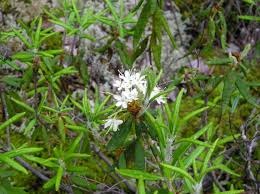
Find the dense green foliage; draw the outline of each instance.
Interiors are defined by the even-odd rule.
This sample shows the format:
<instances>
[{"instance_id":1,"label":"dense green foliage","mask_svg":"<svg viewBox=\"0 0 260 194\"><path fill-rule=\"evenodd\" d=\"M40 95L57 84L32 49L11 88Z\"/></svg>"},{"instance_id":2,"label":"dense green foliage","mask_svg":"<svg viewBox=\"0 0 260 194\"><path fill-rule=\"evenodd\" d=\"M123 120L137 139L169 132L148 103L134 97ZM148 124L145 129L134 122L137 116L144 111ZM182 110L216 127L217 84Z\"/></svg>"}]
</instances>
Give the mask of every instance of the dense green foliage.
<instances>
[{"instance_id":1,"label":"dense green foliage","mask_svg":"<svg viewBox=\"0 0 260 194\"><path fill-rule=\"evenodd\" d=\"M127 11L124 1L103 0L104 9L96 11L94 7L82 7L77 0L63 0L60 8L45 9L44 13L28 22L19 21L18 27L2 30L0 34L1 46L15 40L21 45L21 49L14 49L11 54L0 51L0 90L1 94L0 107L0 194L20 193L92 193L96 191L115 193L119 192L126 193L221 193L234 194L246 191L254 193L260 192L259 170L260 150L256 148L260 140L259 123L259 67L257 63L259 51L259 42L249 42L240 46L241 52L228 52L230 39L242 38L236 28L242 23L249 28L259 22L257 2L253 0L242 1L243 13L233 16L238 13L234 10L229 13L224 13L228 3L224 1L213 3L201 1L194 2L189 0L185 6L183 1L139 0L133 8ZM150 67L140 71L147 81L147 88L137 100L127 104L127 108L121 110L115 103L115 91L110 84L110 91L101 91L99 83L91 74L94 66L85 60L85 55L115 55L119 57L120 64L116 71L121 70L139 71L139 61L148 52ZM190 66L176 68L171 77L164 77L164 71L170 71L163 66L163 49L165 36L172 48L177 49L179 46L165 15L166 5L169 1L172 7L178 7L185 18L193 17L194 25L204 24L203 29L193 33L193 39L186 53L193 59L203 59L210 72L206 72ZM92 26L98 26L107 31L107 36L102 38L102 44L90 51L86 47L86 41L90 44L100 41L90 32ZM117 130L111 130L104 127L108 118L116 118L123 122L116 126ZM163 89L153 95L154 88L161 84ZM155 100L164 97L165 103L157 104ZM66 37L71 39L69 47L65 44ZM0 5L7 9L9 5L5 2ZM80 88L82 93L75 95L75 91ZM251 12L245 11L250 6Z\"/></svg>"}]
</instances>

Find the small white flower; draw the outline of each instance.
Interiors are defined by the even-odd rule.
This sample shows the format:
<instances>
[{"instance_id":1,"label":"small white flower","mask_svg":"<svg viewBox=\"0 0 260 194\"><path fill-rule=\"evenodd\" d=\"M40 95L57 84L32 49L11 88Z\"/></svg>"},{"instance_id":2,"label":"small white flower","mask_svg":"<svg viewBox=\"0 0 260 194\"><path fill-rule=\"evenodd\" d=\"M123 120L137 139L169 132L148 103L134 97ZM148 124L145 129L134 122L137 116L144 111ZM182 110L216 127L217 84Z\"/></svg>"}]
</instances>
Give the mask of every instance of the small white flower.
<instances>
[{"instance_id":1,"label":"small white flower","mask_svg":"<svg viewBox=\"0 0 260 194\"><path fill-rule=\"evenodd\" d=\"M127 108L127 103L128 103L126 98L124 96L120 95L113 95L114 99L115 97L116 102L116 106L119 107L121 106L123 108Z\"/></svg>"},{"instance_id":2,"label":"small white flower","mask_svg":"<svg viewBox=\"0 0 260 194\"><path fill-rule=\"evenodd\" d=\"M140 73L132 71L126 71L123 73L120 72L119 79L114 81L113 86L117 89L118 93L114 95L113 94L115 101L116 99L116 106L118 107L127 108L127 104L132 101L135 100L139 100L141 101L145 99L138 99L144 97L147 91L147 81L145 78L145 76ZM154 87L153 91L152 91L150 96L149 99L151 99L159 93L160 93L160 89L158 87ZM156 100L158 104L165 103L165 98L161 96L160 96L155 99Z\"/></svg>"},{"instance_id":3,"label":"small white flower","mask_svg":"<svg viewBox=\"0 0 260 194\"><path fill-rule=\"evenodd\" d=\"M113 86L119 90L119 91L122 90L122 81L120 80L115 80L113 84Z\"/></svg>"},{"instance_id":4,"label":"small white flower","mask_svg":"<svg viewBox=\"0 0 260 194\"><path fill-rule=\"evenodd\" d=\"M121 80L121 88L124 89L130 89L132 87L132 83L133 77L131 74L131 72L127 71L125 71L124 74L120 73L119 77Z\"/></svg>"},{"instance_id":5,"label":"small white flower","mask_svg":"<svg viewBox=\"0 0 260 194\"><path fill-rule=\"evenodd\" d=\"M138 98L138 92L135 88L131 90L126 90L122 91L121 95L115 95L113 96L117 102L116 101L116 106L119 107L121 106L123 108L127 108L127 106L128 102L132 102L133 100L137 100Z\"/></svg>"},{"instance_id":6,"label":"small white flower","mask_svg":"<svg viewBox=\"0 0 260 194\"><path fill-rule=\"evenodd\" d=\"M132 78L132 85L134 85L138 87L139 89L139 87L143 87L147 85L147 81L145 80L145 76L144 76L139 73L134 73L136 74L133 74L131 78Z\"/></svg>"},{"instance_id":7,"label":"small white flower","mask_svg":"<svg viewBox=\"0 0 260 194\"><path fill-rule=\"evenodd\" d=\"M151 93L149 100L150 99L151 99L155 96L161 92L161 91L156 85ZM160 104L161 104L166 102L165 98L163 96L159 96L155 99L159 105Z\"/></svg>"},{"instance_id":8,"label":"small white flower","mask_svg":"<svg viewBox=\"0 0 260 194\"><path fill-rule=\"evenodd\" d=\"M112 118L113 119L107 119L105 124L104 127L105 128L109 128L113 130L113 131L117 131L118 130L118 126L124 122L121 120L116 119Z\"/></svg>"},{"instance_id":9,"label":"small white flower","mask_svg":"<svg viewBox=\"0 0 260 194\"><path fill-rule=\"evenodd\" d=\"M134 87L143 86L141 85L146 84L145 76L144 76L139 73L137 73L129 71L125 71L124 73L120 73L119 77L120 79L121 80L116 80L113 85L114 87L118 88L119 92L120 90L129 89L133 89Z\"/></svg>"},{"instance_id":10,"label":"small white flower","mask_svg":"<svg viewBox=\"0 0 260 194\"><path fill-rule=\"evenodd\" d=\"M121 91L125 89L131 89L132 87L132 83L133 82L129 81L124 80L126 81L122 80L115 80L113 84L114 87L117 88L118 91Z\"/></svg>"},{"instance_id":11,"label":"small white flower","mask_svg":"<svg viewBox=\"0 0 260 194\"><path fill-rule=\"evenodd\" d=\"M126 90L122 92L122 96L124 96L127 101L128 102L132 102L133 100L137 100L138 98L138 92L136 88L135 88L131 90Z\"/></svg>"},{"instance_id":12,"label":"small white flower","mask_svg":"<svg viewBox=\"0 0 260 194\"><path fill-rule=\"evenodd\" d=\"M123 74L121 73L120 72L119 78L123 80L124 81L130 81L131 79L131 72L126 70Z\"/></svg>"}]
</instances>

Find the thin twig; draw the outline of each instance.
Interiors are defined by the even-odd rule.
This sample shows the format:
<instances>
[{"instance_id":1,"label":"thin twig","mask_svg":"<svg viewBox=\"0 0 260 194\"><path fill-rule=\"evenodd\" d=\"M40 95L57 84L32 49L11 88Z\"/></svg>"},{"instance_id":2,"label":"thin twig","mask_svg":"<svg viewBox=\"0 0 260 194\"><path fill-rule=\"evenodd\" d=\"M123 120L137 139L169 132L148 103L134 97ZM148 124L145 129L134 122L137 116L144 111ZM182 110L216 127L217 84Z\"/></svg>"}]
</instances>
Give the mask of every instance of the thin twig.
<instances>
[{"instance_id":1,"label":"thin twig","mask_svg":"<svg viewBox=\"0 0 260 194\"><path fill-rule=\"evenodd\" d=\"M105 154L103 153L102 152L93 142L91 145L91 148L99 157L101 159L109 166L112 167L113 165L113 164ZM121 174L116 173L117 177L119 177L122 181L123 179L122 183L123 181L125 185L126 185L128 189L134 192L136 191L136 189L134 185L133 185L120 175Z\"/></svg>"},{"instance_id":2,"label":"thin twig","mask_svg":"<svg viewBox=\"0 0 260 194\"><path fill-rule=\"evenodd\" d=\"M20 163L22 166L28 170L33 174L39 178L44 181L47 181L51 179L49 178L43 174L38 170L34 168L28 163L25 161L20 157L15 157L16 161ZM69 194L74 194L74 193L70 185L68 185L63 183L60 185L60 189L64 191Z\"/></svg>"},{"instance_id":3,"label":"thin twig","mask_svg":"<svg viewBox=\"0 0 260 194\"><path fill-rule=\"evenodd\" d=\"M259 141L260 139L260 133L256 125L256 130L254 134L253 138L250 139L247 134L247 130L250 123L252 121L258 117L257 109L255 108L254 108L248 118L243 125L241 125L240 129L241 133L241 137L244 142L244 144L246 148L246 156L245 161L246 159L246 165L245 169L248 179L252 181L255 185L256 191L259 191L260 187L258 182L257 184L257 179L254 174L252 170L253 153L254 149L257 145L257 141ZM259 103L259 100L258 101Z\"/></svg>"},{"instance_id":4,"label":"thin twig","mask_svg":"<svg viewBox=\"0 0 260 194\"><path fill-rule=\"evenodd\" d=\"M44 181L48 181L49 179L49 178L36 169L33 168L30 164L25 161L20 157L15 157L15 160L18 162L24 167L28 170L33 174L39 178Z\"/></svg>"}]
</instances>

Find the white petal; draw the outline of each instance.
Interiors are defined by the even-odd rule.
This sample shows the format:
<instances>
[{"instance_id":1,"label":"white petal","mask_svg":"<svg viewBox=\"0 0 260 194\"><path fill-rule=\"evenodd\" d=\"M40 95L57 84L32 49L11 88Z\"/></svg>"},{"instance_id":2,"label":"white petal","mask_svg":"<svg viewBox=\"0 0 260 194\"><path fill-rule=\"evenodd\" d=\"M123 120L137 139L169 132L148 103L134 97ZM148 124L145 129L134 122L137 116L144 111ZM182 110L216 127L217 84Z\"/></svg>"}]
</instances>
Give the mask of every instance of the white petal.
<instances>
[{"instance_id":1,"label":"white petal","mask_svg":"<svg viewBox=\"0 0 260 194\"><path fill-rule=\"evenodd\" d=\"M166 103L165 97L164 99L162 96L160 96L156 98L156 100L158 104L162 104Z\"/></svg>"},{"instance_id":2,"label":"white petal","mask_svg":"<svg viewBox=\"0 0 260 194\"><path fill-rule=\"evenodd\" d=\"M122 103L122 108L127 108L127 102L123 102L125 103Z\"/></svg>"},{"instance_id":3,"label":"white petal","mask_svg":"<svg viewBox=\"0 0 260 194\"><path fill-rule=\"evenodd\" d=\"M115 119L111 118L113 119L109 119L105 120L107 121L105 124L105 128L109 127L112 128L113 131L117 131L119 125L123 123L123 121L121 120Z\"/></svg>"},{"instance_id":4,"label":"white petal","mask_svg":"<svg viewBox=\"0 0 260 194\"><path fill-rule=\"evenodd\" d=\"M104 127L105 128L110 127L112 123L112 119L107 119L105 124Z\"/></svg>"},{"instance_id":5,"label":"white petal","mask_svg":"<svg viewBox=\"0 0 260 194\"><path fill-rule=\"evenodd\" d=\"M118 88L121 87L121 82L122 84L121 80L115 80L113 84L113 86Z\"/></svg>"},{"instance_id":6,"label":"white petal","mask_svg":"<svg viewBox=\"0 0 260 194\"><path fill-rule=\"evenodd\" d=\"M154 87L153 91L152 91L149 99L151 99L155 96L161 92L160 87L159 89L156 85L156 87ZM161 104L166 102L166 100L163 96L159 96L155 99L158 104Z\"/></svg>"}]
</instances>

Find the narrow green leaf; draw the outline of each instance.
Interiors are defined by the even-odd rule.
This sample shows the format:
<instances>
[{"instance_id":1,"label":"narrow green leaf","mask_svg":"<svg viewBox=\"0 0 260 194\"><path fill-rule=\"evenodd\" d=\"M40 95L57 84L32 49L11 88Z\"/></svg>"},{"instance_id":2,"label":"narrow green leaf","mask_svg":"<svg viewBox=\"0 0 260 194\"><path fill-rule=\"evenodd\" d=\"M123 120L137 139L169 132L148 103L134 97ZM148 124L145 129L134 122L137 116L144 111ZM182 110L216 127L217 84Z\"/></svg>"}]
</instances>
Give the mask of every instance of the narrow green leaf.
<instances>
[{"instance_id":1,"label":"narrow green leaf","mask_svg":"<svg viewBox=\"0 0 260 194\"><path fill-rule=\"evenodd\" d=\"M57 55L63 53L63 49L56 49L52 50L46 50L38 53L46 53L50 55ZM68 67L71 68L73 69L73 67Z\"/></svg>"},{"instance_id":2,"label":"narrow green leaf","mask_svg":"<svg viewBox=\"0 0 260 194\"><path fill-rule=\"evenodd\" d=\"M231 135L223 138L218 141L218 145L225 145L226 143L235 141L235 139L240 137L242 135L240 134L234 134L236 135Z\"/></svg>"},{"instance_id":3,"label":"narrow green leaf","mask_svg":"<svg viewBox=\"0 0 260 194\"><path fill-rule=\"evenodd\" d=\"M163 129L162 127L158 126L158 124L154 117L147 111L143 114L145 115L145 119L146 123L149 127L150 132L152 129L155 132L156 136L161 144L164 146L166 146L166 142L164 134Z\"/></svg>"},{"instance_id":4,"label":"narrow green leaf","mask_svg":"<svg viewBox=\"0 0 260 194\"><path fill-rule=\"evenodd\" d=\"M178 173L189 180L190 181L194 184L196 184L196 181L192 178L190 174L184 170L180 168L172 166L167 164L161 163L161 167L162 166L173 171Z\"/></svg>"},{"instance_id":5,"label":"narrow green leaf","mask_svg":"<svg viewBox=\"0 0 260 194\"><path fill-rule=\"evenodd\" d=\"M34 44L34 46L35 48L39 48L40 44L39 46L40 42L40 36L42 24L42 17L40 17L38 21L38 25L35 33Z\"/></svg>"},{"instance_id":6,"label":"narrow green leaf","mask_svg":"<svg viewBox=\"0 0 260 194\"><path fill-rule=\"evenodd\" d=\"M26 135L30 136L33 128L34 127L36 123L36 119L32 119L24 129L24 132L22 132Z\"/></svg>"},{"instance_id":7,"label":"narrow green leaf","mask_svg":"<svg viewBox=\"0 0 260 194\"><path fill-rule=\"evenodd\" d=\"M38 163L44 166L50 167L51 168L58 167L57 162L56 164L57 159L55 158L44 159L39 157L37 157L30 155L24 155L22 156L28 160Z\"/></svg>"},{"instance_id":8,"label":"narrow green leaf","mask_svg":"<svg viewBox=\"0 0 260 194\"><path fill-rule=\"evenodd\" d=\"M10 118L6 121L0 125L0 131L4 129L13 123L21 119L26 113L24 112L20 113L19 113Z\"/></svg>"},{"instance_id":9,"label":"narrow green leaf","mask_svg":"<svg viewBox=\"0 0 260 194\"><path fill-rule=\"evenodd\" d=\"M201 169L201 173L202 177L200 178L204 178L203 177L206 173L207 167L208 169L209 161L212 155L219 140L218 138L213 144L211 148L209 150L204 160L203 165Z\"/></svg>"},{"instance_id":10,"label":"narrow green leaf","mask_svg":"<svg viewBox=\"0 0 260 194\"><path fill-rule=\"evenodd\" d=\"M59 116L58 121L58 128L61 138L62 142L65 143L66 135L65 133L64 122L61 116L60 118Z\"/></svg>"},{"instance_id":11,"label":"narrow green leaf","mask_svg":"<svg viewBox=\"0 0 260 194\"><path fill-rule=\"evenodd\" d=\"M252 46L250 45L252 44L246 44L246 45L241 53L241 54L240 58L243 59L247 56L249 51L250 51Z\"/></svg>"},{"instance_id":12,"label":"narrow green leaf","mask_svg":"<svg viewBox=\"0 0 260 194\"><path fill-rule=\"evenodd\" d=\"M53 177L46 182L43 186L44 189L48 189L52 188L55 184L56 178L56 176Z\"/></svg>"},{"instance_id":13,"label":"narrow green leaf","mask_svg":"<svg viewBox=\"0 0 260 194\"><path fill-rule=\"evenodd\" d=\"M238 76L236 72L232 71L230 72L225 76L224 81L224 85L222 95L222 113L224 113L226 109L227 108L230 101L231 96L233 92L235 89L235 83Z\"/></svg>"},{"instance_id":14,"label":"narrow green leaf","mask_svg":"<svg viewBox=\"0 0 260 194\"><path fill-rule=\"evenodd\" d=\"M87 89L85 89L85 90L82 102L83 106L83 110L85 114L86 118L87 117L91 116L92 110L91 109L91 105L89 100L88 97Z\"/></svg>"},{"instance_id":15,"label":"narrow green leaf","mask_svg":"<svg viewBox=\"0 0 260 194\"><path fill-rule=\"evenodd\" d=\"M163 179L161 178L163 177L156 175L152 174L142 171L138 170L124 169L116 169L116 172L120 173L121 175L136 179L140 179L154 181Z\"/></svg>"},{"instance_id":16,"label":"narrow green leaf","mask_svg":"<svg viewBox=\"0 0 260 194\"><path fill-rule=\"evenodd\" d=\"M18 105L22 107L26 110L32 113L35 113L35 110L31 107L25 103L18 100L12 97L11 100L17 104Z\"/></svg>"},{"instance_id":17,"label":"narrow green leaf","mask_svg":"<svg viewBox=\"0 0 260 194\"><path fill-rule=\"evenodd\" d=\"M188 169L188 168L192 163L205 149L205 147L203 146L198 146L196 149L189 154L188 153L187 159L186 157L183 163L184 163L184 168L187 169Z\"/></svg>"},{"instance_id":18,"label":"narrow green leaf","mask_svg":"<svg viewBox=\"0 0 260 194\"><path fill-rule=\"evenodd\" d=\"M102 102L98 107L96 111L96 113L102 112L101 111L107 103L111 97L111 95L108 95Z\"/></svg>"},{"instance_id":19,"label":"narrow green leaf","mask_svg":"<svg viewBox=\"0 0 260 194\"><path fill-rule=\"evenodd\" d=\"M14 157L30 153L38 152L44 149L42 148L30 147L32 148L20 148L12 150L3 154L4 155L8 157Z\"/></svg>"},{"instance_id":20,"label":"narrow green leaf","mask_svg":"<svg viewBox=\"0 0 260 194\"><path fill-rule=\"evenodd\" d=\"M216 27L215 22L211 16L209 20L208 26L209 40L212 45L213 40L214 42L215 37L215 33L216 29L215 30Z\"/></svg>"},{"instance_id":21,"label":"narrow green leaf","mask_svg":"<svg viewBox=\"0 0 260 194\"><path fill-rule=\"evenodd\" d=\"M46 39L50 38L50 37L55 35L59 33L57 32L51 32L53 33L49 33L45 35L40 39L39 44L39 45L43 43Z\"/></svg>"},{"instance_id":22,"label":"narrow green leaf","mask_svg":"<svg viewBox=\"0 0 260 194\"><path fill-rule=\"evenodd\" d=\"M45 106L42 106L42 109L55 113L59 113L59 110L57 110L53 108Z\"/></svg>"},{"instance_id":23,"label":"narrow green leaf","mask_svg":"<svg viewBox=\"0 0 260 194\"><path fill-rule=\"evenodd\" d=\"M91 156L89 154L77 153L68 153L70 154L66 154L66 156L64 158L65 162L67 160L78 158L87 158Z\"/></svg>"},{"instance_id":24,"label":"narrow green leaf","mask_svg":"<svg viewBox=\"0 0 260 194\"><path fill-rule=\"evenodd\" d=\"M228 58L216 58L215 56L215 58L208 60L207 63L209 65L225 65L230 64L234 61L232 59Z\"/></svg>"},{"instance_id":25,"label":"narrow green leaf","mask_svg":"<svg viewBox=\"0 0 260 194\"><path fill-rule=\"evenodd\" d=\"M118 162L118 166L120 169L124 169L127 168L126 165L127 167L125 154L124 151L122 154L121 152Z\"/></svg>"},{"instance_id":26,"label":"narrow green leaf","mask_svg":"<svg viewBox=\"0 0 260 194\"><path fill-rule=\"evenodd\" d=\"M146 194L145 189L145 184L143 179L141 178L139 179L138 180L138 194Z\"/></svg>"},{"instance_id":27,"label":"narrow green leaf","mask_svg":"<svg viewBox=\"0 0 260 194\"><path fill-rule=\"evenodd\" d=\"M1 161L15 169L22 172L26 174L28 174L27 170L22 166L18 163L12 159L2 154L0 154L0 161Z\"/></svg>"},{"instance_id":28,"label":"narrow green leaf","mask_svg":"<svg viewBox=\"0 0 260 194\"><path fill-rule=\"evenodd\" d=\"M251 5L255 5L257 1L253 0L243 0L243 2L245 2Z\"/></svg>"},{"instance_id":29,"label":"narrow green leaf","mask_svg":"<svg viewBox=\"0 0 260 194\"><path fill-rule=\"evenodd\" d=\"M236 173L232 170L228 168L228 167L223 164L219 164L211 167L208 167L205 172L206 173L216 170L220 169L221 170L232 175L237 176L239 177L240 175Z\"/></svg>"},{"instance_id":30,"label":"narrow green leaf","mask_svg":"<svg viewBox=\"0 0 260 194\"><path fill-rule=\"evenodd\" d=\"M79 110L83 111L84 110L83 106L72 98L70 98L70 100L73 104L73 105L79 109Z\"/></svg>"},{"instance_id":31,"label":"narrow green leaf","mask_svg":"<svg viewBox=\"0 0 260 194\"><path fill-rule=\"evenodd\" d=\"M89 180L84 177L86 176L72 176L71 175L70 180L73 182L71 183L81 187L82 189L84 188L88 190L88 192L95 192L97 191L99 187L98 188L98 183L96 186L96 183L92 183L92 181L89 181Z\"/></svg>"},{"instance_id":32,"label":"narrow green leaf","mask_svg":"<svg viewBox=\"0 0 260 194\"><path fill-rule=\"evenodd\" d=\"M244 15L238 16L239 20L240 19L252 21L256 21L259 22L260 21L260 17L258 16Z\"/></svg>"},{"instance_id":33,"label":"narrow green leaf","mask_svg":"<svg viewBox=\"0 0 260 194\"><path fill-rule=\"evenodd\" d=\"M145 0L139 0L138 4L136 4L136 6L129 12L133 13L137 11L138 9L139 11L139 9L142 5L144 1Z\"/></svg>"},{"instance_id":34,"label":"narrow green leaf","mask_svg":"<svg viewBox=\"0 0 260 194\"><path fill-rule=\"evenodd\" d=\"M215 194L243 194L244 192L244 190L234 190L230 191L218 192Z\"/></svg>"},{"instance_id":35,"label":"narrow green leaf","mask_svg":"<svg viewBox=\"0 0 260 194\"><path fill-rule=\"evenodd\" d=\"M179 122L179 112L182 98L183 92L184 94L184 89L180 89L182 90L180 91L175 102L174 109L172 116L173 122L173 129L172 127L171 132L174 136L175 135L177 131L177 127Z\"/></svg>"},{"instance_id":36,"label":"narrow green leaf","mask_svg":"<svg viewBox=\"0 0 260 194\"><path fill-rule=\"evenodd\" d=\"M206 142L200 141L195 139L189 138L183 138L179 140L174 144L177 144L183 142L188 142L198 145L211 148L211 145Z\"/></svg>"},{"instance_id":37,"label":"narrow green leaf","mask_svg":"<svg viewBox=\"0 0 260 194\"><path fill-rule=\"evenodd\" d=\"M0 82L5 83L7 85L12 86L16 88L20 88L22 81L22 79L21 78L17 78L17 77L13 75L14 76L2 76L4 77L0 78Z\"/></svg>"},{"instance_id":38,"label":"narrow green leaf","mask_svg":"<svg viewBox=\"0 0 260 194\"><path fill-rule=\"evenodd\" d=\"M59 166L56 177L55 186L55 190L58 191L60 187L61 181L63 174L63 168L60 166Z\"/></svg>"},{"instance_id":39,"label":"narrow green leaf","mask_svg":"<svg viewBox=\"0 0 260 194\"><path fill-rule=\"evenodd\" d=\"M152 27L152 33L150 41L150 48L152 52L153 58L154 61L156 66L158 70L162 69L161 63L161 59L162 43L162 25L160 21L160 12L158 8L157 10L153 16Z\"/></svg>"},{"instance_id":40,"label":"narrow green leaf","mask_svg":"<svg viewBox=\"0 0 260 194\"><path fill-rule=\"evenodd\" d=\"M83 133L80 133L70 146L70 147L67 153L71 153L75 152L76 149L83 137Z\"/></svg>"},{"instance_id":41,"label":"narrow green leaf","mask_svg":"<svg viewBox=\"0 0 260 194\"><path fill-rule=\"evenodd\" d=\"M193 191L194 185L189 179L184 176L184 178L183 178L185 183L185 187L186 185L189 191ZM185 169L186 169L182 160L179 160L179 168L184 170ZM173 181L174 180L176 175L173 177ZM193 177L194 175L192 176L194 180L196 179Z\"/></svg>"},{"instance_id":42,"label":"narrow green leaf","mask_svg":"<svg viewBox=\"0 0 260 194\"><path fill-rule=\"evenodd\" d=\"M131 59L131 63L134 63L137 58L144 52L147 47L148 42L149 38L148 35L145 39L144 37L144 40L141 41L135 49L134 47L134 52Z\"/></svg>"},{"instance_id":43,"label":"narrow green leaf","mask_svg":"<svg viewBox=\"0 0 260 194\"><path fill-rule=\"evenodd\" d=\"M198 114L201 114L199 113L203 112L209 108L210 107L205 107L201 108L197 110L193 111L187 115L182 119L181 119L180 123L181 121L181 124L184 124L185 123Z\"/></svg>"},{"instance_id":44,"label":"narrow green leaf","mask_svg":"<svg viewBox=\"0 0 260 194\"><path fill-rule=\"evenodd\" d=\"M188 149L192 144L187 142L183 142L175 151L173 157L172 165L176 165L177 162ZM212 128L212 123L210 123L198 131L193 135L189 138L195 139L197 139L202 135L206 133L206 132Z\"/></svg>"},{"instance_id":45,"label":"narrow green leaf","mask_svg":"<svg viewBox=\"0 0 260 194\"><path fill-rule=\"evenodd\" d=\"M85 132L89 131L88 130L86 127L82 126L74 125L70 125L66 124L65 127L70 129L74 131Z\"/></svg>"},{"instance_id":46,"label":"narrow green leaf","mask_svg":"<svg viewBox=\"0 0 260 194\"><path fill-rule=\"evenodd\" d=\"M71 67L64 68L61 70L57 72L53 75L53 81L55 81L61 77L61 76L75 74L73 73L78 73L78 72L73 66L69 66Z\"/></svg>"},{"instance_id":47,"label":"narrow green leaf","mask_svg":"<svg viewBox=\"0 0 260 194\"><path fill-rule=\"evenodd\" d=\"M168 23L166 19L163 14L163 11L162 10L158 10L161 12L159 16L160 20L160 23L161 21L163 27L170 39L171 43L174 48L177 48L177 45L174 39L174 37L171 31Z\"/></svg>"},{"instance_id":48,"label":"narrow green leaf","mask_svg":"<svg viewBox=\"0 0 260 194\"><path fill-rule=\"evenodd\" d=\"M106 17L99 16L97 17L98 16L94 17L101 22L108 25L113 27L117 26L117 23L113 20L109 19Z\"/></svg>"},{"instance_id":49,"label":"narrow green leaf","mask_svg":"<svg viewBox=\"0 0 260 194\"><path fill-rule=\"evenodd\" d=\"M71 1L73 9L73 10L76 16L77 22L80 23L80 21L81 21L79 12L77 8L75 0L73 0Z\"/></svg>"},{"instance_id":50,"label":"narrow green leaf","mask_svg":"<svg viewBox=\"0 0 260 194\"><path fill-rule=\"evenodd\" d=\"M140 139L138 139L135 143L135 169L140 170L145 170L145 151L142 143Z\"/></svg>"},{"instance_id":51,"label":"narrow green leaf","mask_svg":"<svg viewBox=\"0 0 260 194\"><path fill-rule=\"evenodd\" d=\"M236 85L240 93L245 99L246 101L247 99L247 102L257 107L259 107L259 106L255 97L254 97L250 94L250 90L248 85L245 84L247 83L243 80L239 78L236 81Z\"/></svg>"},{"instance_id":52,"label":"narrow green leaf","mask_svg":"<svg viewBox=\"0 0 260 194\"><path fill-rule=\"evenodd\" d=\"M115 20L119 21L119 17L117 13L115 8L110 0L105 0L105 1L109 8Z\"/></svg>"},{"instance_id":53,"label":"narrow green leaf","mask_svg":"<svg viewBox=\"0 0 260 194\"><path fill-rule=\"evenodd\" d=\"M27 61L25 62L30 61L33 59L34 55L30 52L24 51L20 51L22 52L18 52L13 55L12 54L12 59L15 59L23 61L21 62Z\"/></svg>"},{"instance_id":54,"label":"narrow green leaf","mask_svg":"<svg viewBox=\"0 0 260 194\"><path fill-rule=\"evenodd\" d=\"M194 174L195 179L198 180L199 178L198 169L197 165L197 161L195 160L192 161L192 166Z\"/></svg>"},{"instance_id":55,"label":"narrow green leaf","mask_svg":"<svg viewBox=\"0 0 260 194\"><path fill-rule=\"evenodd\" d=\"M221 29L220 28L221 32L220 31L221 35L220 37L222 49L226 50L227 43L226 43L227 27L225 17L223 13L224 12L219 11L221 12L218 12L220 21Z\"/></svg>"},{"instance_id":56,"label":"narrow green leaf","mask_svg":"<svg viewBox=\"0 0 260 194\"><path fill-rule=\"evenodd\" d=\"M212 126L213 128L213 123L210 123L204 127L191 136L190 138L197 139L204 134L209 130L211 130Z\"/></svg>"},{"instance_id":57,"label":"narrow green leaf","mask_svg":"<svg viewBox=\"0 0 260 194\"><path fill-rule=\"evenodd\" d=\"M79 37L86 39L93 41L96 41L95 37L92 36L88 34L84 34Z\"/></svg>"},{"instance_id":58,"label":"narrow green leaf","mask_svg":"<svg viewBox=\"0 0 260 194\"><path fill-rule=\"evenodd\" d=\"M23 36L25 35L23 35L18 31L14 29L13 30L13 31L24 44L29 48L30 48L32 47L31 42L30 44L26 37Z\"/></svg>"},{"instance_id":59,"label":"narrow green leaf","mask_svg":"<svg viewBox=\"0 0 260 194\"><path fill-rule=\"evenodd\" d=\"M136 48L141 38L149 19L149 17L151 13L151 2L148 0L144 6L141 12L136 25L135 28L134 34L133 36L133 40L134 48Z\"/></svg>"},{"instance_id":60,"label":"narrow green leaf","mask_svg":"<svg viewBox=\"0 0 260 194\"><path fill-rule=\"evenodd\" d=\"M60 20L54 20L50 19L49 21L62 27L68 31L72 31L73 29L73 27L67 24Z\"/></svg>"},{"instance_id":61,"label":"narrow green leaf","mask_svg":"<svg viewBox=\"0 0 260 194\"><path fill-rule=\"evenodd\" d=\"M119 41L116 41L115 45L118 53L120 57L121 61L124 64L122 65L126 65L127 68L131 68L132 66L131 56L130 55L125 44L121 43L121 41L117 40Z\"/></svg>"}]
</instances>

